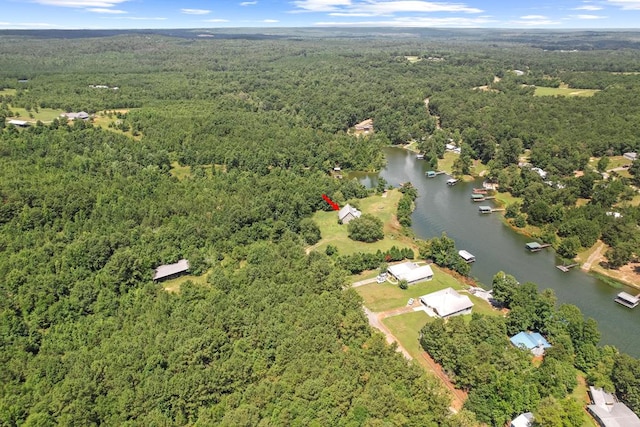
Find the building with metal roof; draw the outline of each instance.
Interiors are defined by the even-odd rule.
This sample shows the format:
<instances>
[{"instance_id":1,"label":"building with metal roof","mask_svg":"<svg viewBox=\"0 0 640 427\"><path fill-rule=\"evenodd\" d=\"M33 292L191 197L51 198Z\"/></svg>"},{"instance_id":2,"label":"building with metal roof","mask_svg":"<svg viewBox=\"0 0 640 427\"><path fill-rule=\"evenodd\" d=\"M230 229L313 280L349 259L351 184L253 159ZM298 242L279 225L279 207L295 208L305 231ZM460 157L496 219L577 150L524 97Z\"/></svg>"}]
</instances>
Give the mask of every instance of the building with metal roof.
<instances>
[{"instance_id":1,"label":"building with metal roof","mask_svg":"<svg viewBox=\"0 0 640 427\"><path fill-rule=\"evenodd\" d=\"M517 417L512 420L510 424L510 427L531 427L533 424L534 417L532 413L531 412L527 412L521 414Z\"/></svg>"},{"instance_id":2,"label":"building with metal roof","mask_svg":"<svg viewBox=\"0 0 640 427\"><path fill-rule=\"evenodd\" d=\"M189 263L187 259L182 259L177 262L172 264L162 265L156 268L153 280L162 280L167 279L186 272L190 268Z\"/></svg>"},{"instance_id":3,"label":"building with metal roof","mask_svg":"<svg viewBox=\"0 0 640 427\"><path fill-rule=\"evenodd\" d=\"M344 224L346 224L352 220L360 217L362 213L357 209L348 204L341 208L338 212L338 219Z\"/></svg>"},{"instance_id":4,"label":"building with metal roof","mask_svg":"<svg viewBox=\"0 0 640 427\"><path fill-rule=\"evenodd\" d=\"M434 311L439 317L446 318L459 315L470 314L474 305L468 296L460 294L451 287L444 289L420 297L420 301L428 308Z\"/></svg>"},{"instance_id":5,"label":"building with metal roof","mask_svg":"<svg viewBox=\"0 0 640 427\"><path fill-rule=\"evenodd\" d=\"M409 284L432 279L434 274L430 266L428 265L418 266L416 263L408 261L400 264L392 265L387 268L388 273L393 276L397 280L406 280Z\"/></svg>"},{"instance_id":6,"label":"building with metal roof","mask_svg":"<svg viewBox=\"0 0 640 427\"><path fill-rule=\"evenodd\" d=\"M596 388L590 385L589 389L589 393L592 403L586 407L601 427L640 427L640 418L629 408L624 404L618 401L614 395L606 392L601 388Z\"/></svg>"},{"instance_id":7,"label":"building with metal roof","mask_svg":"<svg viewBox=\"0 0 640 427\"><path fill-rule=\"evenodd\" d=\"M552 346L540 333L527 331L528 332L521 332L517 334L510 338L511 343L516 347L523 347L527 349L537 356L543 356L545 349L549 348Z\"/></svg>"}]
</instances>

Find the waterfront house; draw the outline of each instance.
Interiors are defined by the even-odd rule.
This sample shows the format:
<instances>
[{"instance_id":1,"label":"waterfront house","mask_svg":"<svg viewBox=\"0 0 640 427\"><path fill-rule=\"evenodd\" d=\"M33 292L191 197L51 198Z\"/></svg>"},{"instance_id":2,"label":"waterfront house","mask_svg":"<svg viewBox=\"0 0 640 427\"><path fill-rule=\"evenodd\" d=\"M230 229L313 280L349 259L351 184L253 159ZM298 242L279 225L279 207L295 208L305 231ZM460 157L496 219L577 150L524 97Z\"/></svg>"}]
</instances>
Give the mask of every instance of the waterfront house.
<instances>
[{"instance_id":1,"label":"waterfront house","mask_svg":"<svg viewBox=\"0 0 640 427\"><path fill-rule=\"evenodd\" d=\"M524 332L524 331L517 334L510 338L510 342L516 347L526 348L527 349L536 356L543 356L545 349L550 348L551 344L538 332Z\"/></svg>"},{"instance_id":2,"label":"waterfront house","mask_svg":"<svg viewBox=\"0 0 640 427\"><path fill-rule=\"evenodd\" d=\"M433 278L433 271L429 265L418 266L416 263L409 261L399 264L389 266L387 270L389 274L399 281L401 280L405 280L410 284L421 281L430 280Z\"/></svg>"},{"instance_id":3,"label":"waterfront house","mask_svg":"<svg viewBox=\"0 0 640 427\"><path fill-rule=\"evenodd\" d=\"M615 395L606 392L601 388L596 388L590 385L589 390L589 394L593 403L587 406L588 410L601 427L640 427L640 418L629 408L624 404L618 401Z\"/></svg>"},{"instance_id":4,"label":"waterfront house","mask_svg":"<svg viewBox=\"0 0 640 427\"><path fill-rule=\"evenodd\" d=\"M452 288L443 289L420 297L421 303L436 313L438 317L446 318L459 315L470 314L474 305L467 295L461 295Z\"/></svg>"}]
</instances>

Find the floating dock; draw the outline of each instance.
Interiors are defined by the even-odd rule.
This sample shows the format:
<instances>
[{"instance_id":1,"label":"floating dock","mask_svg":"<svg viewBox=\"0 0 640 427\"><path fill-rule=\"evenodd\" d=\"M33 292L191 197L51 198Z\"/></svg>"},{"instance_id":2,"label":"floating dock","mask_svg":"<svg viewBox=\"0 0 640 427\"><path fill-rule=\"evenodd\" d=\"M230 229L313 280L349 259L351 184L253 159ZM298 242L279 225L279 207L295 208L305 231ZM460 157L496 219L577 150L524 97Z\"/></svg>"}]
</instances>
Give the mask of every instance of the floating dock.
<instances>
[{"instance_id":1,"label":"floating dock","mask_svg":"<svg viewBox=\"0 0 640 427\"><path fill-rule=\"evenodd\" d=\"M432 178L445 173L444 171L428 171L424 174L429 178Z\"/></svg>"},{"instance_id":2,"label":"floating dock","mask_svg":"<svg viewBox=\"0 0 640 427\"><path fill-rule=\"evenodd\" d=\"M416 157L419 161L420 160L424 159L424 154L417 154Z\"/></svg>"},{"instance_id":3,"label":"floating dock","mask_svg":"<svg viewBox=\"0 0 640 427\"><path fill-rule=\"evenodd\" d=\"M460 250L458 253L459 255L465 262L470 263L475 262L476 260L475 256L467 251L465 250Z\"/></svg>"},{"instance_id":4,"label":"floating dock","mask_svg":"<svg viewBox=\"0 0 640 427\"><path fill-rule=\"evenodd\" d=\"M640 304L640 294L634 297L634 296L625 292L619 292L614 301L626 307L630 308L634 308Z\"/></svg>"},{"instance_id":5,"label":"floating dock","mask_svg":"<svg viewBox=\"0 0 640 427\"><path fill-rule=\"evenodd\" d=\"M551 244L541 244L537 242L527 242L525 246L529 251L533 252L537 252L543 249L551 246Z\"/></svg>"},{"instance_id":6,"label":"floating dock","mask_svg":"<svg viewBox=\"0 0 640 427\"><path fill-rule=\"evenodd\" d=\"M479 207L479 212L482 214L488 214L492 213L493 209L489 206L484 205L480 206Z\"/></svg>"},{"instance_id":7,"label":"floating dock","mask_svg":"<svg viewBox=\"0 0 640 427\"><path fill-rule=\"evenodd\" d=\"M567 272L572 268L579 265L578 263L573 263L575 264L565 265L555 265L557 266L555 267L564 272Z\"/></svg>"},{"instance_id":8,"label":"floating dock","mask_svg":"<svg viewBox=\"0 0 640 427\"><path fill-rule=\"evenodd\" d=\"M489 190L484 188L473 188L472 191L472 193L477 194L488 194Z\"/></svg>"},{"instance_id":9,"label":"floating dock","mask_svg":"<svg viewBox=\"0 0 640 427\"><path fill-rule=\"evenodd\" d=\"M458 183L458 179L452 178L450 180L449 178L446 182L447 185L452 186Z\"/></svg>"},{"instance_id":10,"label":"floating dock","mask_svg":"<svg viewBox=\"0 0 640 427\"><path fill-rule=\"evenodd\" d=\"M471 193L471 198L474 202L478 202L488 200L495 199L495 197L493 196L486 196L485 194L481 194L473 193L472 195Z\"/></svg>"}]
</instances>

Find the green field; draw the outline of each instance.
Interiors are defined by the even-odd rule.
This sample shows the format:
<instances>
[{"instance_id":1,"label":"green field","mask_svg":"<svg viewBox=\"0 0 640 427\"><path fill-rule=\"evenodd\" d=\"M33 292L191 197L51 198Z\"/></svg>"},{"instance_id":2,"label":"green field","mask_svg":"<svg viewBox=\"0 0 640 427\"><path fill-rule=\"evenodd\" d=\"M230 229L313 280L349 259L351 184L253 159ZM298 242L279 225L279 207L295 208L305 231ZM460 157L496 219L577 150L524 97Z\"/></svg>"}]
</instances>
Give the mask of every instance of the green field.
<instances>
[{"instance_id":1,"label":"green field","mask_svg":"<svg viewBox=\"0 0 640 427\"><path fill-rule=\"evenodd\" d=\"M632 164L632 161L622 156L609 156L609 161L607 166L607 170L609 170ZM599 157L593 157L589 159L589 164L595 171L597 164L600 159Z\"/></svg>"},{"instance_id":2,"label":"green field","mask_svg":"<svg viewBox=\"0 0 640 427\"><path fill-rule=\"evenodd\" d=\"M402 195L398 189L387 191L387 197L376 195L355 201L360 211L364 214L371 214L383 221L385 236L382 240L371 243L367 243L351 240L348 236L347 225L338 223L337 211L319 211L314 214L313 219L320 228L322 239L311 248L318 251L324 251L329 244L337 247L339 254L351 254L357 252L375 252L379 249L383 251L389 250L392 246L401 247L413 247L410 239L400 233L401 229L395 217L398 203Z\"/></svg>"},{"instance_id":3,"label":"green field","mask_svg":"<svg viewBox=\"0 0 640 427\"><path fill-rule=\"evenodd\" d=\"M180 286L188 281L190 281L197 285L206 285L208 276L211 272L211 269L205 273L199 276L187 275L181 276L174 279L168 280L162 283L162 286L165 291L173 293L176 293L180 291Z\"/></svg>"},{"instance_id":4,"label":"green field","mask_svg":"<svg viewBox=\"0 0 640 427\"><path fill-rule=\"evenodd\" d=\"M29 112L22 108L16 108L10 107L10 109L14 114L14 119L23 120L29 121L34 123L39 120L43 122L50 122L59 117L65 111L57 109L41 108L40 107L38 113L33 110Z\"/></svg>"},{"instance_id":5,"label":"green field","mask_svg":"<svg viewBox=\"0 0 640 427\"><path fill-rule=\"evenodd\" d=\"M405 56L405 59L411 63L416 63L422 61L422 60L423 59L418 56Z\"/></svg>"},{"instance_id":6,"label":"green field","mask_svg":"<svg viewBox=\"0 0 640 427\"><path fill-rule=\"evenodd\" d=\"M534 96L569 96L590 97L600 90L592 89L564 88L537 87L536 86Z\"/></svg>"},{"instance_id":7,"label":"green field","mask_svg":"<svg viewBox=\"0 0 640 427\"><path fill-rule=\"evenodd\" d=\"M396 337L399 342L410 354L416 361L420 361L423 350L418 340L420 330L424 325L433 320L433 318L429 317L423 310L413 312L386 318L382 321L392 334Z\"/></svg>"},{"instance_id":8,"label":"green field","mask_svg":"<svg viewBox=\"0 0 640 427\"><path fill-rule=\"evenodd\" d=\"M16 89L12 89L6 88L0 90L0 96L12 96L16 94Z\"/></svg>"}]
</instances>

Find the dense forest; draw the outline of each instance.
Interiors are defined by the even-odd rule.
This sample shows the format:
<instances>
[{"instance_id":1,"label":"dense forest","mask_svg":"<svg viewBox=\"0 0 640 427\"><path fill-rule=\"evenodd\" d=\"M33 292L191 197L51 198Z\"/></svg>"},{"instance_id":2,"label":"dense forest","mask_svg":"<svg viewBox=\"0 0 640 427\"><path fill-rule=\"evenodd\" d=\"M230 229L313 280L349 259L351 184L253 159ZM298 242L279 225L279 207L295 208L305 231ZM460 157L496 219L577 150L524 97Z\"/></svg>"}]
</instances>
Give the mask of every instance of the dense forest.
<instances>
[{"instance_id":1,"label":"dense forest","mask_svg":"<svg viewBox=\"0 0 640 427\"><path fill-rule=\"evenodd\" d=\"M278 37L229 35L202 40L179 31L115 33L0 32L0 424L13 425L364 425L469 426L465 413L450 415L448 395L436 380L402 357L368 326L359 295L347 288L349 274L415 255L405 252L332 256L303 249L319 238L311 213L332 208L321 197L324 193L340 203L369 194L357 181L332 178L332 170L377 170L384 164L381 146L415 141L427 157L440 158L449 139L461 145L463 157L487 163L490 177L515 195L533 194L532 203L511 207L513 216L544 228L551 237L586 247L599 237L620 251L621 262L638 254L640 212L627 202L640 165L634 163L631 178L607 179L594 172L575 178L573 170L586 167L590 156L611 156L639 150L640 53L624 35L602 37L602 46L570 53L546 49L556 42L552 34L511 36L476 32L401 35L354 33L348 36L286 33ZM588 322L589 340L566 329L556 335L578 353L559 354L541 368L563 373L567 365L587 371L604 386L621 390L637 412L638 362L609 348L595 350L598 334ZM469 408L482 422L501 423L517 411L552 398L557 406L571 383L550 384L548 391L492 414L483 413L479 403L495 384L487 381L470 393ZM206 277L205 284L188 281L174 294L152 280L155 266L188 258L191 276ZM531 86L545 82L600 90L591 98L535 97ZM482 328L504 334L519 311L496 326L479 319L437 326L464 335ZM407 187L397 215L409 227L414 192ZM626 366L627 377L617 380L596 367L610 360ZM555 187L518 163L526 149L531 163L548 171ZM355 136L352 126L371 117L376 131L370 136ZM455 248L442 236L442 265L469 271L445 255ZM93 115L89 121L68 121L59 114L81 110ZM514 369L525 366L523 358L508 350ZM591 35L575 33L574 46L584 46ZM466 373L465 389L481 383L478 377ZM625 215L620 222L605 214L614 207ZM10 119L28 120L29 127L13 126ZM555 45L566 49L571 37ZM578 197L589 201L576 208ZM463 362L448 367L453 373Z\"/></svg>"}]
</instances>

